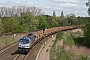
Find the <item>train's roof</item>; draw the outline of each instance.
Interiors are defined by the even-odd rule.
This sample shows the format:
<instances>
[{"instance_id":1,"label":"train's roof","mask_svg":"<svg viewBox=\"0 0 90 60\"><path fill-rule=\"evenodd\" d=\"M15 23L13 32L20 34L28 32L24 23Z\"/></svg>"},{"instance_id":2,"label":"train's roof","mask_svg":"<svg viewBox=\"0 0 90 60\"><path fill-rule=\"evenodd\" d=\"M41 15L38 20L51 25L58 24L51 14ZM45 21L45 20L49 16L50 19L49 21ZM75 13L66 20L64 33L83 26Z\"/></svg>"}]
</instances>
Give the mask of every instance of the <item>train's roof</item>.
<instances>
[{"instance_id":1,"label":"train's roof","mask_svg":"<svg viewBox=\"0 0 90 60\"><path fill-rule=\"evenodd\" d=\"M20 40L24 39L29 40L29 38L33 37L31 36L36 36L36 34L35 33L31 33L21 38L20 39Z\"/></svg>"},{"instance_id":2,"label":"train's roof","mask_svg":"<svg viewBox=\"0 0 90 60\"><path fill-rule=\"evenodd\" d=\"M23 37L19 40L27 39L25 40L29 40L30 39L26 36Z\"/></svg>"},{"instance_id":3,"label":"train's roof","mask_svg":"<svg viewBox=\"0 0 90 60\"><path fill-rule=\"evenodd\" d=\"M30 38L33 36L36 36L35 33L31 33L26 36Z\"/></svg>"}]
</instances>

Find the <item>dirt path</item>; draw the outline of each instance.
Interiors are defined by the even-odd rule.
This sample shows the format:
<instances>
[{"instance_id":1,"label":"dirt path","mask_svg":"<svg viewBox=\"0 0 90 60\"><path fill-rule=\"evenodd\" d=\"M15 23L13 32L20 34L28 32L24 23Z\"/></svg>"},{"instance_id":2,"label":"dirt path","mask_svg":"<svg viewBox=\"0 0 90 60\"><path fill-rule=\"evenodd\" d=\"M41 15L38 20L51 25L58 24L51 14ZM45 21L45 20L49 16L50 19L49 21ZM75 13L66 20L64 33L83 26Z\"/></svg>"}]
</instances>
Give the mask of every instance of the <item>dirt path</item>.
<instances>
[{"instance_id":1,"label":"dirt path","mask_svg":"<svg viewBox=\"0 0 90 60\"><path fill-rule=\"evenodd\" d=\"M52 39L51 37L47 42L46 44L41 51L40 56L39 54L38 60L49 60L49 56L50 56L49 52L54 41L56 37L56 35L54 35Z\"/></svg>"}]
</instances>

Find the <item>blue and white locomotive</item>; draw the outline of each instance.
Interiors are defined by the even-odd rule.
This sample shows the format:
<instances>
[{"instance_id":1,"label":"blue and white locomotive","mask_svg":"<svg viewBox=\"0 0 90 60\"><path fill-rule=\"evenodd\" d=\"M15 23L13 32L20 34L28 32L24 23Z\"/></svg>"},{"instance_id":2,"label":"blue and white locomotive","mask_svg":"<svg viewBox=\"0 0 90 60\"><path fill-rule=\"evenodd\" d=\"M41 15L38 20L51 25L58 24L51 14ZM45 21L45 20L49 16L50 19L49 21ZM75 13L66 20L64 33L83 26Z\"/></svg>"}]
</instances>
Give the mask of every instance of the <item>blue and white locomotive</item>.
<instances>
[{"instance_id":1,"label":"blue and white locomotive","mask_svg":"<svg viewBox=\"0 0 90 60\"><path fill-rule=\"evenodd\" d=\"M37 38L38 38L36 34L32 33L28 34L28 35L21 38L18 42L19 46L18 44L18 50L28 51L29 53L29 51L37 42Z\"/></svg>"}]
</instances>

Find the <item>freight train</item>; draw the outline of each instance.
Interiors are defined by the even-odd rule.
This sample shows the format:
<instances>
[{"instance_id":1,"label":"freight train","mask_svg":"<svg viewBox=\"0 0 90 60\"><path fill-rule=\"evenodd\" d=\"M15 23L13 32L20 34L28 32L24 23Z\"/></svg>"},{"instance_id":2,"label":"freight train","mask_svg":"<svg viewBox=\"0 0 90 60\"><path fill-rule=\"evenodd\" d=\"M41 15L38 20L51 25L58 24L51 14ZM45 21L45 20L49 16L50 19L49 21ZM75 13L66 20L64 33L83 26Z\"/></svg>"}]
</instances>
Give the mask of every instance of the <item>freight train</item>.
<instances>
[{"instance_id":1,"label":"freight train","mask_svg":"<svg viewBox=\"0 0 90 60\"><path fill-rule=\"evenodd\" d=\"M28 51L29 53L29 51L32 47L46 36L48 36L55 33L59 30L63 31L68 30L79 28L86 26L84 25L77 25L75 26L67 26L55 27L43 30L38 31L33 33L31 33L19 39L18 43L19 45L18 46L18 50Z\"/></svg>"}]
</instances>

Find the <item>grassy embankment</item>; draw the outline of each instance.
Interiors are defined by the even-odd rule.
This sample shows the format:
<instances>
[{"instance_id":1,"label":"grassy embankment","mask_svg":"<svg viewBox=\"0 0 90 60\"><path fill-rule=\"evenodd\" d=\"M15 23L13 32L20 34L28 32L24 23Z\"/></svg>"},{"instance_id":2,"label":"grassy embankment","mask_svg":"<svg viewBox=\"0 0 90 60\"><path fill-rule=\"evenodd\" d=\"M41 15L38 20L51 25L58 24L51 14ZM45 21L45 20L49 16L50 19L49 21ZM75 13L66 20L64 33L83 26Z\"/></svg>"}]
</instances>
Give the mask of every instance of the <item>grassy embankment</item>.
<instances>
[{"instance_id":1,"label":"grassy embankment","mask_svg":"<svg viewBox=\"0 0 90 60\"><path fill-rule=\"evenodd\" d=\"M22 37L28 34L29 33L19 33L21 34L16 34L16 36L12 35L6 35L0 36L0 48L4 47L4 46L8 45L17 41Z\"/></svg>"},{"instance_id":2,"label":"grassy embankment","mask_svg":"<svg viewBox=\"0 0 90 60\"><path fill-rule=\"evenodd\" d=\"M81 60L90 60L87 56L83 55L79 55L71 54L68 53L65 48L67 47L65 46L70 46L68 47L69 51L72 47L73 46L75 46L75 42L74 38L77 38L77 35L79 37L83 35L78 33L80 32L74 32L68 31L64 32L58 31L57 36L56 34L56 39L54 43L51 48L50 53L50 60L74 60L72 59ZM60 43L61 39L63 42L61 43L63 43L62 47ZM59 43L58 44L58 42L59 42Z\"/></svg>"}]
</instances>

